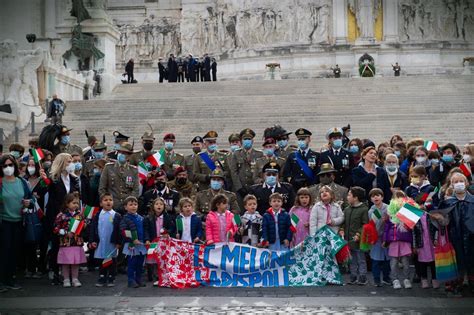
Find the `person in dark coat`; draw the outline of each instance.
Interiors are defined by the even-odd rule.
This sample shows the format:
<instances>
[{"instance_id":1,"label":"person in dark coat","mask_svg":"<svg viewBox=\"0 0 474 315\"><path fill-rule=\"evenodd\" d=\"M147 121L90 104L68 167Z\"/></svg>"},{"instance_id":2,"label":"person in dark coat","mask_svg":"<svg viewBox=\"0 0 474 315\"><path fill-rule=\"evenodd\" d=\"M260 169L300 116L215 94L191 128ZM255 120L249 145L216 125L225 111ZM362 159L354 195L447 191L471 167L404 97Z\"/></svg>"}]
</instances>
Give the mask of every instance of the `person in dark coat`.
<instances>
[{"instance_id":1,"label":"person in dark coat","mask_svg":"<svg viewBox=\"0 0 474 315\"><path fill-rule=\"evenodd\" d=\"M185 76L185 66L183 61L181 57L179 57L177 63L177 74L178 82L184 82Z\"/></svg>"},{"instance_id":2,"label":"person in dark coat","mask_svg":"<svg viewBox=\"0 0 474 315\"><path fill-rule=\"evenodd\" d=\"M405 191L408 185L407 176L406 174L400 171L399 166L399 162L397 157L394 153L390 153L385 156L384 167L390 189L390 194L387 198L383 198L390 200L394 192L398 190Z\"/></svg>"},{"instance_id":3,"label":"person in dark coat","mask_svg":"<svg viewBox=\"0 0 474 315\"><path fill-rule=\"evenodd\" d=\"M401 68L398 63L397 61L395 65L392 64L392 67L394 72L394 76L400 76Z\"/></svg>"},{"instance_id":4,"label":"person in dark coat","mask_svg":"<svg viewBox=\"0 0 474 315\"><path fill-rule=\"evenodd\" d=\"M212 58L211 67L212 77L212 81L217 81L217 63L215 58Z\"/></svg>"},{"instance_id":5,"label":"person in dark coat","mask_svg":"<svg viewBox=\"0 0 474 315\"><path fill-rule=\"evenodd\" d=\"M165 76L166 69L162 62L164 60L160 57L158 62L159 78L159 83L163 83Z\"/></svg>"},{"instance_id":6,"label":"person in dark coat","mask_svg":"<svg viewBox=\"0 0 474 315\"><path fill-rule=\"evenodd\" d=\"M195 82L196 80L196 75L195 71L196 61L191 54L189 54L187 64L187 72L188 78L190 82Z\"/></svg>"},{"instance_id":7,"label":"person in dark coat","mask_svg":"<svg viewBox=\"0 0 474 315\"><path fill-rule=\"evenodd\" d=\"M168 60L168 82L177 82L178 74L178 67L177 63L173 54L170 54L170 56Z\"/></svg>"},{"instance_id":8,"label":"person in dark coat","mask_svg":"<svg viewBox=\"0 0 474 315\"><path fill-rule=\"evenodd\" d=\"M134 79L134 60L132 57L127 63L125 67L125 71L127 75L127 83L133 83Z\"/></svg>"},{"instance_id":9,"label":"person in dark coat","mask_svg":"<svg viewBox=\"0 0 474 315\"><path fill-rule=\"evenodd\" d=\"M211 58L207 55L209 54L205 54L204 57L203 72L204 70L204 81L211 81Z\"/></svg>"},{"instance_id":10,"label":"person in dark coat","mask_svg":"<svg viewBox=\"0 0 474 315\"><path fill-rule=\"evenodd\" d=\"M455 167L459 166L459 162L454 159L458 154L458 148L453 144L449 143L441 147L441 155L442 153L440 164L430 171L430 177L429 179L431 184L436 187L440 184L443 185L451 169Z\"/></svg>"},{"instance_id":11,"label":"person in dark coat","mask_svg":"<svg viewBox=\"0 0 474 315\"><path fill-rule=\"evenodd\" d=\"M162 197L165 201L166 205L166 211L172 215L175 215L178 206L179 200L179 194L177 191L170 189L167 185L166 181L167 179L166 174L162 169L156 172L154 179L154 187L145 192L140 198L139 206L139 214L144 215L148 213L149 206L152 201L158 197Z\"/></svg>"},{"instance_id":12,"label":"person in dark coat","mask_svg":"<svg viewBox=\"0 0 474 315\"><path fill-rule=\"evenodd\" d=\"M194 68L195 72L195 78L196 78L195 82L199 82L201 78L201 70L202 64L199 58L196 58L195 60L195 64Z\"/></svg>"}]
</instances>

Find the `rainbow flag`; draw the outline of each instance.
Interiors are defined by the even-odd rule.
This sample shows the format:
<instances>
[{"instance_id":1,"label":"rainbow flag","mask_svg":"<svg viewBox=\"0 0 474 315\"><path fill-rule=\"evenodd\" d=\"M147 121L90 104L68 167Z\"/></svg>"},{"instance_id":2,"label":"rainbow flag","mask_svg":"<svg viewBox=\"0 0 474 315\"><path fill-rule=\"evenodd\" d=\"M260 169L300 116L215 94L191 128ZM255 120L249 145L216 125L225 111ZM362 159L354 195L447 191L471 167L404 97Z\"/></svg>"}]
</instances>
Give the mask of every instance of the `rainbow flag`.
<instances>
[{"instance_id":1,"label":"rainbow flag","mask_svg":"<svg viewBox=\"0 0 474 315\"><path fill-rule=\"evenodd\" d=\"M424 212L424 211L411 205L407 203L405 203L396 215L400 220L402 222L410 229L413 229L416 224L422 216Z\"/></svg>"},{"instance_id":2,"label":"rainbow flag","mask_svg":"<svg viewBox=\"0 0 474 315\"><path fill-rule=\"evenodd\" d=\"M436 277L438 281L449 281L457 279L459 277L457 268L457 264L455 252L450 242L447 242L443 245L439 245L435 247L435 261Z\"/></svg>"}]
</instances>

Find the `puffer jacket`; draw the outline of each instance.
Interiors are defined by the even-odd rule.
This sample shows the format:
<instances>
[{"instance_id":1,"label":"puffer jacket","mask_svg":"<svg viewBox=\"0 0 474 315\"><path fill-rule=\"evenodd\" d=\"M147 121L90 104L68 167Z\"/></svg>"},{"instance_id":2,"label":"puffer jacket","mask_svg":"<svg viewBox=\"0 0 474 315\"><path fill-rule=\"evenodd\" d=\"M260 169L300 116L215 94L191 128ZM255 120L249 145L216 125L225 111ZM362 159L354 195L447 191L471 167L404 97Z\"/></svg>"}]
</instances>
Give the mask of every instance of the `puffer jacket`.
<instances>
[{"instance_id":1,"label":"puffer jacket","mask_svg":"<svg viewBox=\"0 0 474 315\"><path fill-rule=\"evenodd\" d=\"M368 223L368 206L364 203L359 204L361 205L355 206L350 206L345 208L344 213L344 237L346 241L348 241L350 248L355 250L359 249L360 241L354 241L354 237L358 232L359 236L363 233L362 232L363 225Z\"/></svg>"},{"instance_id":2,"label":"puffer jacket","mask_svg":"<svg viewBox=\"0 0 474 315\"><path fill-rule=\"evenodd\" d=\"M275 220L273 212L269 210L263 215L262 226L262 239L264 243L274 244L276 241L276 235ZM282 244L286 238L290 242L292 239L293 232L290 229L291 224L291 220L289 215L286 211L282 209L278 215L278 230L280 242Z\"/></svg>"},{"instance_id":3,"label":"puffer jacket","mask_svg":"<svg viewBox=\"0 0 474 315\"><path fill-rule=\"evenodd\" d=\"M218 214L215 210L208 213L206 220L206 239L208 243L212 243L223 242L227 241L226 239L221 239L220 234L220 230L219 228L220 224ZM230 230L231 234L229 241L234 242L234 234L238 231L238 227L233 223L233 219L234 215L230 211L226 210L225 214L226 224L226 236Z\"/></svg>"},{"instance_id":4,"label":"puffer jacket","mask_svg":"<svg viewBox=\"0 0 474 315\"><path fill-rule=\"evenodd\" d=\"M310 235L314 235L317 231L327 223L327 211L326 207L322 201L316 203L313 207L311 211L310 218ZM329 226L333 231L337 233L340 225L344 222L344 214L339 204L333 202L330 205L330 217L334 222L334 226Z\"/></svg>"},{"instance_id":5,"label":"puffer jacket","mask_svg":"<svg viewBox=\"0 0 474 315\"><path fill-rule=\"evenodd\" d=\"M385 224L383 239L383 242L389 243L397 241L406 242L412 244L413 240L413 236L411 230L407 228L403 229L398 228L398 225L394 224L391 220L387 220Z\"/></svg>"}]
</instances>

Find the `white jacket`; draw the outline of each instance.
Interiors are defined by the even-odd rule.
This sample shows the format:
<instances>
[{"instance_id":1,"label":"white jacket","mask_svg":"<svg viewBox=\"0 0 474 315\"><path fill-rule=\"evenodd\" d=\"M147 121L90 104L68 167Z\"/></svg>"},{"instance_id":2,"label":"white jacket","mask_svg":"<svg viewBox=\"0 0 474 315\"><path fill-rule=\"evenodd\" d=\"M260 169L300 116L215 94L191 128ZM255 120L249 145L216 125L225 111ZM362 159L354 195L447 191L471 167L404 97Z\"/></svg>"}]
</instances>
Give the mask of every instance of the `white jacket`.
<instances>
[{"instance_id":1,"label":"white jacket","mask_svg":"<svg viewBox=\"0 0 474 315\"><path fill-rule=\"evenodd\" d=\"M320 228L326 225L327 217L327 210L323 202L320 201L315 204L312 209L310 215L310 235L314 235ZM343 224L344 220L344 216L343 212L341 208L338 204L334 202L330 204L330 217L334 222L334 226L329 226L333 231L337 233L339 229L339 226Z\"/></svg>"}]
</instances>

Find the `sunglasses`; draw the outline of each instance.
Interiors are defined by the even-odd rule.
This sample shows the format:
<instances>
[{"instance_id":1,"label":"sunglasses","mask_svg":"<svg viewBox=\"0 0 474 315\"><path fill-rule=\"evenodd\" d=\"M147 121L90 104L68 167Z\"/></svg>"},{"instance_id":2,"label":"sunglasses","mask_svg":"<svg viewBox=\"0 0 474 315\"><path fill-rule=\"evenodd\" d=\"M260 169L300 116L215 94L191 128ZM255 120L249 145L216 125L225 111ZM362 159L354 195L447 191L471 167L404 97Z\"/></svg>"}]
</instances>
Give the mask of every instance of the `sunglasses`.
<instances>
[{"instance_id":1,"label":"sunglasses","mask_svg":"<svg viewBox=\"0 0 474 315\"><path fill-rule=\"evenodd\" d=\"M4 164L3 167L4 168L11 167L9 166L14 166L14 164L12 163L8 164Z\"/></svg>"}]
</instances>

